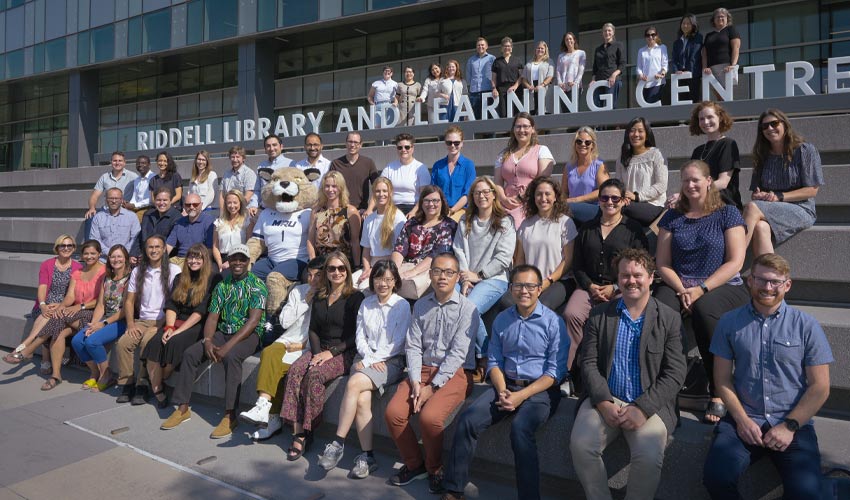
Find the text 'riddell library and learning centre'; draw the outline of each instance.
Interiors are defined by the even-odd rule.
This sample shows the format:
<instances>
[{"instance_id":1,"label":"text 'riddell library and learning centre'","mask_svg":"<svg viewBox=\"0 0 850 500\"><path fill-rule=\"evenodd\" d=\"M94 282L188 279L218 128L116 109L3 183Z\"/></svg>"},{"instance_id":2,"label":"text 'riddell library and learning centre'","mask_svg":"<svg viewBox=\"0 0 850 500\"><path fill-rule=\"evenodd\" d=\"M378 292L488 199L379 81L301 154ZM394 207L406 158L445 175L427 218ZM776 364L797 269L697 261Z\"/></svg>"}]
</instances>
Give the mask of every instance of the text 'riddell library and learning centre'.
<instances>
[{"instance_id":1,"label":"text 'riddell library and learning centre'","mask_svg":"<svg viewBox=\"0 0 850 500\"><path fill-rule=\"evenodd\" d=\"M342 144L345 131L362 130L365 141L387 141L404 127L418 137L436 137L446 127L441 100L413 105L414 120L401 122L395 109L370 106L366 99L373 82L380 80L387 65L401 81L404 68L412 67L417 83L427 79L430 65L459 61L462 73L481 36L489 42L489 53L498 56L503 37L512 38L514 57L524 62L532 60L540 40L548 43L549 57L557 62L564 33L573 32L588 57L581 90L569 91L552 85L544 103L521 91L507 96L510 111L533 108L541 131L567 131L582 125L620 125L640 113L656 123L680 123L690 112L687 84L671 70L660 102L648 104L636 67L647 27L654 27L671 56L683 14L695 13L701 33L710 33L712 12L719 7L728 9L741 40L735 75L704 76L701 89L728 102L734 116L755 116L768 105L796 115L818 115L845 112L850 108L850 0L732 0L722 3L699 0L421 0L0 0L0 171L85 166L108 162L111 151L124 150L130 160L143 150L168 149L177 156L192 156L199 148L223 155L235 143L260 150L260 138L267 133L280 134L286 147L299 146L307 132L319 132L328 144ZM606 98L594 103L593 96L607 89L606 80L592 82L593 51L602 43L602 26L608 22L614 25L616 40L623 44L626 60L616 101ZM470 138L507 131L509 118L499 117L494 96L485 91L480 102L462 95L456 114Z\"/></svg>"}]
</instances>

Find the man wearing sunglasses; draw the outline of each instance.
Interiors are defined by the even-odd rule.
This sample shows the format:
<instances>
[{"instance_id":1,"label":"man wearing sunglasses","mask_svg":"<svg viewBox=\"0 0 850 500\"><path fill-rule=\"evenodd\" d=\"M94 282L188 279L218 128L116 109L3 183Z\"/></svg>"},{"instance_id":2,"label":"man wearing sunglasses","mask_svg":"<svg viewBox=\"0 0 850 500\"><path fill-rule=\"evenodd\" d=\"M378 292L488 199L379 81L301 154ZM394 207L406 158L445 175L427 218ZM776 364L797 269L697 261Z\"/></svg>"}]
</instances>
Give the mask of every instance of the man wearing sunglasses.
<instances>
[{"instance_id":1,"label":"man wearing sunglasses","mask_svg":"<svg viewBox=\"0 0 850 500\"><path fill-rule=\"evenodd\" d=\"M472 373L475 363L472 341L479 322L479 316L475 305L455 289L459 279L459 262L453 253L442 253L433 258L430 270L431 283L433 291L417 301L413 309L413 320L406 336L406 354L408 378L402 381L386 409L385 418L392 438L400 452L403 466L389 481L392 485L403 486L428 476L430 493L441 493L443 434L446 420L467 397L472 387ZM420 413L419 421L425 453L423 457L410 420L414 413Z\"/></svg>"},{"instance_id":2,"label":"man wearing sunglasses","mask_svg":"<svg viewBox=\"0 0 850 500\"><path fill-rule=\"evenodd\" d=\"M677 395L685 379L686 363L682 348L680 315L651 296L650 289L655 269L655 263L647 250L628 248L621 251L614 260L621 297L593 308L585 326L581 347L580 366L586 393L579 403L579 408L571 434L570 447L574 467L588 499L611 499L606 468L602 456L604 450L622 434L628 443L632 457L627 488L627 498L654 498L661 474L664 454L668 439L676 427L678 416L676 405Z\"/></svg>"},{"instance_id":3,"label":"man wearing sunglasses","mask_svg":"<svg viewBox=\"0 0 850 500\"><path fill-rule=\"evenodd\" d=\"M753 262L748 281L752 302L722 315L709 348L714 355L714 375L717 393L728 409L728 414L719 421L704 468L703 482L713 499L741 498L737 486L738 480L751 463L766 455L770 456L782 479L785 498L821 498L820 455L812 418L827 400L830 386L829 365L834 359L823 329L813 317L785 304L784 297L791 287L790 266L784 258L772 253L759 255Z\"/></svg>"},{"instance_id":4,"label":"man wearing sunglasses","mask_svg":"<svg viewBox=\"0 0 850 500\"><path fill-rule=\"evenodd\" d=\"M462 499L478 437L484 430L506 418L515 415L511 423L511 442L515 463L518 499L540 499L539 459L537 452L535 433L555 411L561 399L558 383L565 378L569 339L563 318L539 302L543 278L541 272L532 265L518 265L511 272L509 289L516 304L499 314L494 323L488 351L488 373L494 389L481 395L460 415L442 484L446 490L441 500L455 500Z\"/></svg>"},{"instance_id":5,"label":"man wearing sunglasses","mask_svg":"<svg viewBox=\"0 0 850 500\"><path fill-rule=\"evenodd\" d=\"M169 260L181 267L189 248L193 245L200 243L211 249L214 229L214 217L207 212L203 211L200 197L196 194L190 194L185 196L183 205L187 215L177 220L170 232L167 239L167 252L170 256L176 249L176 254ZM218 268L214 261L213 267Z\"/></svg>"}]
</instances>

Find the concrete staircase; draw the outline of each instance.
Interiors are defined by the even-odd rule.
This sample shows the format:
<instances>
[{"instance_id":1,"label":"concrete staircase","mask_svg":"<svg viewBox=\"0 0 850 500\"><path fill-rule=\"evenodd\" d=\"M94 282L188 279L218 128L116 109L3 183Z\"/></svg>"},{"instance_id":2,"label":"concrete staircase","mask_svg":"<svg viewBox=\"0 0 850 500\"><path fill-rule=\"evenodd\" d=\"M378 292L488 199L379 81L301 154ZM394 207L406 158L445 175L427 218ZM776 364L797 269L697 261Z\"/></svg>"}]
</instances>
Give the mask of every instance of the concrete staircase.
<instances>
[{"instance_id":1,"label":"concrete staircase","mask_svg":"<svg viewBox=\"0 0 850 500\"><path fill-rule=\"evenodd\" d=\"M832 395L817 424L824 453L824 465L848 465L850 400L850 248L850 120L848 115L793 119L794 128L816 145L822 154L826 183L817 197L819 222L776 249L792 263L794 282L789 300L815 316L823 324L836 358L831 375ZM23 171L0 174L0 325L0 346L15 347L28 329L26 315L33 306L39 264L50 256L55 237L64 232L83 240L83 215L91 187L108 166L72 169ZM699 424L694 416L685 413L668 451L659 498L704 498L700 482L702 461L710 440L710 427ZM568 398L538 436L547 485L575 479L566 446L573 419L575 400ZM655 128L656 142L670 163L669 193L678 192L678 168L702 140L688 136L686 126ZM484 435L479 445L477 469L509 477L514 464L504 423ZM773 467L761 462L746 475L746 498L774 498L782 493ZM468 141L463 152L476 163L480 174L492 174L492 164L507 141L502 138ZM741 187L746 203L752 168L749 153L755 134L755 122L738 122L728 135L736 139L744 156ZM628 453L622 442L607 452L612 488L623 488L627 477ZM571 134L541 135L541 142L549 146L557 160L556 174L562 172L573 138ZM604 131L599 134L600 152L612 172L623 138L623 131ZM199 380L194 390L201 394L221 398L223 391L223 373L218 366ZM330 386L325 421L334 425L344 388L343 379ZM429 165L446 154L441 142L417 144L414 156ZM257 356L248 359L241 401L253 404ZM392 146L364 148L363 153L382 165L396 157ZM389 436L381 415L395 388L375 403L376 434ZM214 168L221 174L230 166L225 158L214 159ZM179 161L179 173L187 179L190 173L190 161ZM257 155L248 157L248 164L255 167L264 157ZM325 151L325 157L335 158L345 153L341 150ZM484 385L476 387L474 395L486 390ZM294 152L286 155L299 159L304 155Z\"/></svg>"}]
</instances>

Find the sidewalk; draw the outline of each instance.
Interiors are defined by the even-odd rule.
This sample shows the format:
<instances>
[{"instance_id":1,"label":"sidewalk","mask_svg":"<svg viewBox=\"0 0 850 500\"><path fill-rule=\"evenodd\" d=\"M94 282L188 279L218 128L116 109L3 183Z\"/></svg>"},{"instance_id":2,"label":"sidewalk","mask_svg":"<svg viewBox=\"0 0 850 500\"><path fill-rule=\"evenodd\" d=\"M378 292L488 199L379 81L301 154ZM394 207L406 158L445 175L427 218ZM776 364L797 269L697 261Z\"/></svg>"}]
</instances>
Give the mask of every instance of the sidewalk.
<instances>
[{"instance_id":1,"label":"sidewalk","mask_svg":"<svg viewBox=\"0 0 850 500\"><path fill-rule=\"evenodd\" d=\"M3 448L0 472L0 500L25 498L37 500L110 498L115 499L170 499L203 498L207 500L246 498L275 498L291 500L350 499L437 499L427 490L427 480L416 481L403 489L384 484L398 464L396 455L376 452L380 468L369 478L357 481L346 478L352 461L359 450L354 431L348 442L341 466L327 473L317 465L317 457L327 442L320 433L306 457L292 463L285 460L285 450L291 441L286 432L262 443L254 443L248 438L249 426L241 424L230 439L215 441L207 437L223 413L215 402L199 400L192 406L193 418L174 430L162 432L158 427L173 409L157 410L153 405L135 406L115 404L116 389L102 395L78 389L86 374L79 369L64 368L65 381L52 391L43 392L38 389L43 381L34 363L15 366L3 364L0 368L0 418L4 423L0 435ZM476 479L466 490L470 498L515 498L516 491L513 485Z\"/></svg>"}]
</instances>

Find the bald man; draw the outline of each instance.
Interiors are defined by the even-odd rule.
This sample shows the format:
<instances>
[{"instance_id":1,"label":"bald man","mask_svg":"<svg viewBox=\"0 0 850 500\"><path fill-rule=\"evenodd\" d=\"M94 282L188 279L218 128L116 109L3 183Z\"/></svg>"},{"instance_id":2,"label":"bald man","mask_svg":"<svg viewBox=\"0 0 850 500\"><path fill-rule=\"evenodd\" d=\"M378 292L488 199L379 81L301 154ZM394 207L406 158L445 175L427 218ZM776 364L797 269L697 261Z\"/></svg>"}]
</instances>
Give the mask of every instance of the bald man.
<instances>
[{"instance_id":1,"label":"bald man","mask_svg":"<svg viewBox=\"0 0 850 500\"><path fill-rule=\"evenodd\" d=\"M200 197L196 194L189 194L184 197L183 206L187 214L176 221L166 240L168 254L172 256L170 262L181 266L190 247L195 244L200 243L211 249L212 245L215 218L207 212L203 212Z\"/></svg>"}]
</instances>

